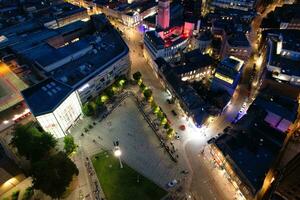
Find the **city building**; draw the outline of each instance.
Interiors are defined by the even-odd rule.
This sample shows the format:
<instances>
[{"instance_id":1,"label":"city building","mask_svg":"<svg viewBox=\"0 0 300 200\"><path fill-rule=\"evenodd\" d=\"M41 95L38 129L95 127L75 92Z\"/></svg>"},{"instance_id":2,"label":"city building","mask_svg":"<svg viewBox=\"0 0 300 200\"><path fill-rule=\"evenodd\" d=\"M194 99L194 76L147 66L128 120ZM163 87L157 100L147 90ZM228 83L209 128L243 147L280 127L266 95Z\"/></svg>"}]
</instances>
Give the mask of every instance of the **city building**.
<instances>
[{"instance_id":1,"label":"city building","mask_svg":"<svg viewBox=\"0 0 300 200\"><path fill-rule=\"evenodd\" d=\"M269 13L263 20L261 24L260 28L264 30L269 29L295 29L299 30L300 28L300 16L299 11L300 7L300 3L299 2L297 3L289 4L285 4L281 7L276 7L274 11Z\"/></svg>"},{"instance_id":2,"label":"city building","mask_svg":"<svg viewBox=\"0 0 300 200\"><path fill-rule=\"evenodd\" d=\"M240 59L244 61L247 61L250 57L252 52L252 48L245 34L241 33L235 33L231 35L230 35L226 41L225 42L223 49L222 48L221 58L230 57L228 56L233 56Z\"/></svg>"},{"instance_id":3,"label":"city building","mask_svg":"<svg viewBox=\"0 0 300 200\"><path fill-rule=\"evenodd\" d=\"M63 137L79 118L81 114L81 105L100 94L99 93L114 82L118 77L127 76L130 72L130 62L128 53L129 51L127 46L118 33L110 25L103 15L93 16L91 20L87 22L89 30L95 29L94 24L98 24L98 26L105 26L100 33L91 35L87 34L79 39L73 39L67 42L63 40L63 45L55 48L45 41L41 42L40 44L22 52L20 57L32 68L42 74L45 80L23 91L22 94L29 108L44 130L51 133L56 137ZM39 103L43 99L43 104ZM56 55L51 57L48 55Z\"/></svg>"},{"instance_id":4,"label":"city building","mask_svg":"<svg viewBox=\"0 0 300 200\"><path fill-rule=\"evenodd\" d=\"M210 7L214 9L215 8L236 9L239 10L248 11L255 10L256 5L257 1L258 0L212 0L209 5L210 5Z\"/></svg>"},{"instance_id":5,"label":"city building","mask_svg":"<svg viewBox=\"0 0 300 200\"><path fill-rule=\"evenodd\" d=\"M211 90L217 91L219 90L223 90L227 92L232 96L240 80L243 69L244 62L241 60L231 56L230 57L223 59L219 64L216 69L212 82L211 86Z\"/></svg>"},{"instance_id":6,"label":"city building","mask_svg":"<svg viewBox=\"0 0 300 200\"><path fill-rule=\"evenodd\" d=\"M172 27L173 25L171 24L177 25L181 23L182 23L183 19L184 9L182 5L173 1L173 2L170 3L170 10L169 8L170 16L170 23ZM156 14L149 16L145 18L144 19L142 23L145 28L146 31L151 30L155 30L157 27L158 12Z\"/></svg>"},{"instance_id":7,"label":"city building","mask_svg":"<svg viewBox=\"0 0 300 200\"><path fill-rule=\"evenodd\" d=\"M292 124L296 121L298 113L298 105L299 107L298 96L299 92L291 87L288 87L276 82L267 80L263 82L260 91L253 103L253 105L265 110L267 115L262 119L272 127L283 132L288 132Z\"/></svg>"},{"instance_id":8,"label":"city building","mask_svg":"<svg viewBox=\"0 0 300 200\"><path fill-rule=\"evenodd\" d=\"M214 139L210 140L210 152L214 158L215 163L229 175L230 179L229 179L233 186L238 190L248 199L254 199L265 191L263 188L269 187L268 183L270 171L273 167L275 161L283 145L286 135L286 134L269 126L269 125L260 119L266 115L265 111L258 109L253 105L248 111L247 115L244 116L239 123L227 132Z\"/></svg>"},{"instance_id":9,"label":"city building","mask_svg":"<svg viewBox=\"0 0 300 200\"><path fill-rule=\"evenodd\" d=\"M198 91L197 84L204 80L207 82L215 71L215 60L207 54L203 55L198 48L194 50L183 54L180 61L176 63L169 63L162 58L158 58L151 67L165 89L170 96L170 100L178 105L186 115L185 117L193 124L197 127L205 126L209 124L211 119L222 112L230 100L230 96L225 93L210 93L207 87L204 91Z\"/></svg>"},{"instance_id":10,"label":"city building","mask_svg":"<svg viewBox=\"0 0 300 200\"><path fill-rule=\"evenodd\" d=\"M159 69L159 73L158 75L162 84L163 84L166 90L172 96L172 100L181 107L187 118L192 122L198 127L202 126L210 116L208 111L209 105L197 93L192 87L182 81L180 77L172 67L164 60L164 59L160 58L155 61Z\"/></svg>"},{"instance_id":11,"label":"city building","mask_svg":"<svg viewBox=\"0 0 300 200\"><path fill-rule=\"evenodd\" d=\"M288 163L281 171L278 177L278 181L276 184L276 186L272 196L270 199L273 200L299 200L300 198L299 182L300 172L300 154L298 153L292 160L288 162Z\"/></svg>"},{"instance_id":12,"label":"city building","mask_svg":"<svg viewBox=\"0 0 300 200\"><path fill-rule=\"evenodd\" d=\"M0 140L0 195L2 199L2 196L16 185L23 181L26 177L25 176L19 167L10 159L6 155L7 153L3 147L2 149L1 142L1 137Z\"/></svg>"},{"instance_id":13,"label":"city building","mask_svg":"<svg viewBox=\"0 0 300 200\"><path fill-rule=\"evenodd\" d=\"M157 24L158 28L165 29L169 28L170 22L170 1L168 0L160 0L158 3L158 7Z\"/></svg>"},{"instance_id":14,"label":"city building","mask_svg":"<svg viewBox=\"0 0 300 200\"><path fill-rule=\"evenodd\" d=\"M193 49L198 49L203 53L207 53L211 54L212 49L211 45L212 45L213 36L210 31L204 31L200 33L199 32L198 36L194 37L191 38L191 44Z\"/></svg>"},{"instance_id":15,"label":"city building","mask_svg":"<svg viewBox=\"0 0 300 200\"><path fill-rule=\"evenodd\" d=\"M76 92L72 91L72 88L50 78L43 81L33 86L28 89L24 90L22 93L29 108L31 112L36 118L39 123L44 130L52 134L55 138L59 138L64 137L67 131L76 121L80 117L81 113L81 103L79 98Z\"/></svg>"},{"instance_id":16,"label":"city building","mask_svg":"<svg viewBox=\"0 0 300 200\"><path fill-rule=\"evenodd\" d=\"M98 9L103 13L109 17L116 19L126 25L126 26L133 27L140 24L147 17L155 15L157 12L158 7L158 3L156 1L152 0L147 0L149 1L135 1L131 3L125 2L117 2L99 1L95 1L97 8Z\"/></svg>"},{"instance_id":17,"label":"city building","mask_svg":"<svg viewBox=\"0 0 300 200\"><path fill-rule=\"evenodd\" d=\"M266 69L270 73L272 78L280 82L287 83L299 87L300 83L300 71L298 67L300 63L300 42L299 38L300 34L299 30L295 31L289 30L289 32L273 33L269 33L267 37L267 42Z\"/></svg>"},{"instance_id":18,"label":"city building","mask_svg":"<svg viewBox=\"0 0 300 200\"><path fill-rule=\"evenodd\" d=\"M250 43L247 38L247 36L250 30L250 24L249 19L252 15L251 14L247 15L242 15L239 18L239 12L230 13L218 11L217 13L207 17L206 20L210 20L212 25L211 27L211 31L214 40L219 40L220 44L218 48L214 51L216 52L216 57L219 57L221 59L231 55L241 59L245 61L249 58L252 52ZM246 16L243 20L242 16Z\"/></svg>"},{"instance_id":19,"label":"city building","mask_svg":"<svg viewBox=\"0 0 300 200\"><path fill-rule=\"evenodd\" d=\"M158 9L158 13L156 23L157 28L155 30L146 32L144 36L144 55L149 62L153 62L157 58L161 57L167 60L169 60L179 56L179 52L183 50L187 47L189 38L192 34L195 28L195 24L190 22L185 22L181 20L170 21L170 4L169 0L165 0L163 1L159 1Z\"/></svg>"},{"instance_id":20,"label":"city building","mask_svg":"<svg viewBox=\"0 0 300 200\"><path fill-rule=\"evenodd\" d=\"M202 78L207 78L211 77L214 72L215 69L214 64L214 59L207 54L203 54L198 50L200 49L195 49L195 50L182 54L181 62L172 68L181 79L183 81L198 81L204 79Z\"/></svg>"},{"instance_id":21,"label":"city building","mask_svg":"<svg viewBox=\"0 0 300 200\"><path fill-rule=\"evenodd\" d=\"M26 13L34 19L37 19L38 22L42 24L46 27L54 29L60 27L64 26L73 22L81 20L85 20L89 19L89 15L88 14L87 9L65 2L61 1L59 1L43 3L37 1L33 3L28 2L24 4L24 8Z\"/></svg>"}]
</instances>

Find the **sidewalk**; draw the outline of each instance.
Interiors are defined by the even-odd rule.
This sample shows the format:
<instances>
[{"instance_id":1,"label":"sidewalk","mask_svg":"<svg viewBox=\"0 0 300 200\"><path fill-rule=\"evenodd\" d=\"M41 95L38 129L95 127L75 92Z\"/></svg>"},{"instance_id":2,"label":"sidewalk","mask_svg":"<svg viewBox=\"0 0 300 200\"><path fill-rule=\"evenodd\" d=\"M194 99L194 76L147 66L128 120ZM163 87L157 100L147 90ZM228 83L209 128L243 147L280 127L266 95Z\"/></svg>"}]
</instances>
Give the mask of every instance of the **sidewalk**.
<instances>
[{"instance_id":1,"label":"sidewalk","mask_svg":"<svg viewBox=\"0 0 300 200\"><path fill-rule=\"evenodd\" d=\"M24 192L25 192L26 188L30 187L32 184L32 180L30 176L29 178L27 178L23 180L15 185L12 185L12 186L9 190L4 193L0 195L0 199L3 199L7 197L11 197L12 193L16 191L20 191L19 197L20 196L21 198ZM22 174L20 178L20 179L24 178ZM4 187L6 185L4 184L0 187ZM11 184L13 184L12 182ZM1 189L0 191L1 193ZM17 179L16 180L17 182Z\"/></svg>"},{"instance_id":2,"label":"sidewalk","mask_svg":"<svg viewBox=\"0 0 300 200\"><path fill-rule=\"evenodd\" d=\"M66 199L69 200L79 199L80 200L95 200L93 199L100 200L104 200L105 196L103 191L101 187L91 161L82 148L80 147L81 145L79 144L79 148L77 154L73 158L74 161L79 170L79 173L77 181L77 187L70 193Z\"/></svg>"},{"instance_id":3,"label":"sidewalk","mask_svg":"<svg viewBox=\"0 0 300 200\"><path fill-rule=\"evenodd\" d=\"M208 146L205 146L203 152L202 150L199 154L199 160L200 158L202 163L203 162L206 168L210 169L211 174L210 174L213 179L214 183L218 189L219 188L228 198L228 199L239 200L245 200L245 199L242 195L241 197L239 190L235 188L231 181L230 182L230 177L225 170L226 169L221 169L214 161L214 159L211 154L209 149Z\"/></svg>"}]
</instances>

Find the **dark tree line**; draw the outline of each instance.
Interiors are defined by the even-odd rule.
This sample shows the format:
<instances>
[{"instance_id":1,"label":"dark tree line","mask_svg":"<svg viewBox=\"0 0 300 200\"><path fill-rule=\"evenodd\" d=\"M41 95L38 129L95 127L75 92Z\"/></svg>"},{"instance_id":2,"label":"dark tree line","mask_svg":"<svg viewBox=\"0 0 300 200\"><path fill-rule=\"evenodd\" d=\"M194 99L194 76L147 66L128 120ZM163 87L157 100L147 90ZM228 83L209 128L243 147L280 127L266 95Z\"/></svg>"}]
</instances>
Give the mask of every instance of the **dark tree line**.
<instances>
[{"instance_id":1,"label":"dark tree line","mask_svg":"<svg viewBox=\"0 0 300 200\"><path fill-rule=\"evenodd\" d=\"M79 172L76 166L70 159L67 154L61 151L57 152L54 148L56 147L57 142L55 138L50 134L46 132L41 131L37 128L35 124L31 123L25 125L20 125L16 127L11 141L11 145L17 149L19 155L23 156L30 161L31 167L29 174L33 180L33 188L38 189L42 191L53 198L61 197L66 190L72 180L74 175L78 175ZM74 150L74 143L68 137L67 142L68 140L67 148L68 152Z\"/></svg>"}]
</instances>

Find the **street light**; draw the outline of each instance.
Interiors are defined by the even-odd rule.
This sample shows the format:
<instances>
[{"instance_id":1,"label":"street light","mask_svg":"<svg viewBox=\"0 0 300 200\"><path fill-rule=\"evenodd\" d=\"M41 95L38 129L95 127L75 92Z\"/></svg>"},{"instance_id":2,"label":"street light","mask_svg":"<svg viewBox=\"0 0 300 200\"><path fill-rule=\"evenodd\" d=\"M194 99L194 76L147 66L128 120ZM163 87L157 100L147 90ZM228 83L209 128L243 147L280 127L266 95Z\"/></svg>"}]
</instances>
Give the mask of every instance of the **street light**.
<instances>
[{"instance_id":1,"label":"street light","mask_svg":"<svg viewBox=\"0 0 300 200\"><path fill-rule=\"evenodd\" d=\"M123 168L123 165L121 159L122 152L119 146L116 146L114 149L114 156L118 158L119 159L120 167L121 168Z\"/></svg>"}]
</instances>

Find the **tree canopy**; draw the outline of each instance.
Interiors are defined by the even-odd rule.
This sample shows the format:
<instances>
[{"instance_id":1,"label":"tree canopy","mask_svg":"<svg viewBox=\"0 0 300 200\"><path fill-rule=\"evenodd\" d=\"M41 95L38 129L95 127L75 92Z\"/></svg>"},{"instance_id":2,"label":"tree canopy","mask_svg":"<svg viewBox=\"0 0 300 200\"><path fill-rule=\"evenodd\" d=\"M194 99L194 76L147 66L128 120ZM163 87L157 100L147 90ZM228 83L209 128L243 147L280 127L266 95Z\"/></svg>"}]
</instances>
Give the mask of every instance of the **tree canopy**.
<instances>
[{"instance_id":1,"label":"tree canopy","mask_svg":"<svg viewBox=\"0 0 300 200\"><path fill-rule=\"evenodd\" d=\"M101 96L98 96L95 101L96 105L99 107L103 106L104 104L104 103Z\"/></svg>"},{"instance_id":2,"label":"tree canopy","mask_svg":"<svg viewBox=\"0 0 300 200\"><path fill-rule=\"evenodd\" d=\"M111 86L111 88L107 88L105 91L105 94L110 98L112 98L115 94L114 90L112 88Z\"/></svg>"},{"instance_id":3,"label":"tree canopy","mask_svg":"<svg viewBox=\"0 0 300 200\"><path fill-rule=\"evenodd\" d=\"M141 72L138 71L133 74L133 79L137 81L141 79L142 75Z\"/></svg>"},{"instance_id":4,"label":"tree canopy","mask_svg":"<svg viewBox=\"0 0 300 200\"><path fill-rule=\"evenodd\" d=\"M141 83L140 86L140 88L143 92L146 88L147 87L143 84L145 83Z\"/></svg>"},{"instance_id":5,"label":"tree canopy","mask_svg":"<svg viewBox=\"0 0 300 200\"><path fill-rule=\"evenodd\" d=\"M147 100L152 96L152 90L148 89L146 89L146 91L145 89L143 93L145 97Z\"/></svg>"},{"instance_id":6,"label":"tree canopy","mask_svg":"<svg viewBox=\"0 0 300 200\"><path fill-rule=\"evenodd\" d=\"M13 137L11 143L13 146L17 148L18 152L21 156L24 156L32 162L39 160L45 156L51 149L55 147L56 143L55 139L50 133L44 132L39 131L34 125L33 123L30 123L26 125L21 125L17 126L13 134Z\"/></svg>"},{"instance_id":7,"label":"tree canopy","mask_svg":"<svg viewBox=\"0 0 300 200\"><path fill-rule=\"evenodd\" d=\"M57 198L63 195L72 180L74 175L78 175L79 172L76 166L68 157L65 153L61 152L51 156L46 160L42 160L34 163L32 167L31 174L33 180L33 184L34 188L39 189L45 193L53 198Z\"/></svg>"},{"instance_id":8,"label":"tree canopy","mask_svg":"<svg viewBox=\"0 0 300 200\"><path fill-rule=\"evenodd\" d=\"M64 149L66 153L67 154L69 155L71 153L75 150L77 146L74 141L74 138L70 135L68 135L64 137Z\"/></svg>"},{"instance_id":9,"label":"tree canopy","mask_svg":"<svg viewBox=\"0 0 300 200\"><path fill-rule=\"evenodd\" d=\"M87 103L83 105L82 110L83 114L87 116L92 116L95 112L95 110L91 103Z\"/></svg>"}]
</instances>

